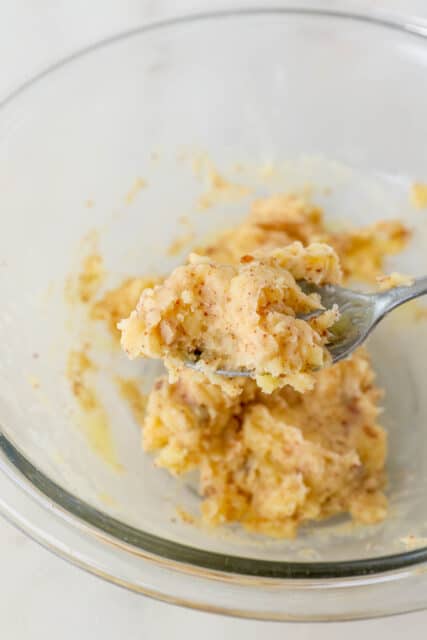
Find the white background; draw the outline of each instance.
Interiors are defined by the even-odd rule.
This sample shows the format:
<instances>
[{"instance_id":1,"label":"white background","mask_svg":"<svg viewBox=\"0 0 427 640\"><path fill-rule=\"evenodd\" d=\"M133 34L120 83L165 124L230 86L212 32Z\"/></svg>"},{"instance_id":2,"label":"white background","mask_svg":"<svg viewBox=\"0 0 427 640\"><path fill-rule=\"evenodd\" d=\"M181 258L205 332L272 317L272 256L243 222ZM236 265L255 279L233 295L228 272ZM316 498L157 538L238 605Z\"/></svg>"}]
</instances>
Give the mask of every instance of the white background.
<instances>
[{"instance_id":1,"label":"white background","mask_svg":"<svg viewBox=\"0 0 427 640\"><path fill-rule=\"evenodd\" d=\"M393 640L405 634L409 640L426 638L427 612L363 622L319 624L284 624L237 620L181 609L141 597L104 582L58 559L28 539L8 524L0 520L0 636L1 640L76 639L83 640L123 638L127 640L181 637L191 640L201 637L205 640L250 640L268 635L269 640L284 638L292 640L335 640L344 636L349 640L362 637L368 640L381 636ZM106 36L155 18L174 15L188 10L236 6L232 0L57 0L0 0L0 99L32 75L66 54ZM373 8L427 17L427 0L353 0L354 9ZM265 0L243 0L238 4L257 6L266 4ZM330 0L329 7L340 6L339 0ZM293 4L310 5L309 1L295 0Z\"/></svg>"}]
</instances>

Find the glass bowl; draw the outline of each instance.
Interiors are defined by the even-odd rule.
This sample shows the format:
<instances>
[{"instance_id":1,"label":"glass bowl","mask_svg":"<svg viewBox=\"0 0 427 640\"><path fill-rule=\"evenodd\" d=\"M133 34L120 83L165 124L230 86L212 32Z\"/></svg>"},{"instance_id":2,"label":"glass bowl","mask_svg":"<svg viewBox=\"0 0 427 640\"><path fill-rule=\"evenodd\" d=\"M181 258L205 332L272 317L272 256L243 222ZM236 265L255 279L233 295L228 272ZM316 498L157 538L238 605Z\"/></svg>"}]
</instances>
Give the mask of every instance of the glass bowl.
<instances>
[{"instance_id":1,"label":"glass bowl","mask_svg":"<svg viewBox=\"0 0 427 640\"><path fill-rule=\"evenodd\" d=\"M0 110L0 188L2 207L0 242L0 466L0 503L3 514L44 545L82 567L127 588L168 601L206 610L266 619L317 620L367 617L425 608L427 601L427 434L426 427L427 323L398 312L374 332L371 349L380 384L387 389L383 422L390 434L389 475L390 517L381 526L352 527L344 518L304 528L296 541L274 541L242 533L237 526L213 533L177 518L176 508L196 513L199 501L191 480L177 481L154 466L151 457L141 452L139 429L110 380L117 372L143 376L148 388L158 368L153 364L128 363L121 351L106 349L107 338L101 325L93 347L103 365L99 391L107 408L118 465L111 465L88 445L65 374L68 351L86 338L87 320L67 303L63 287L89 245L97 241L108 271L107 287L127 276L164 272L183 259L165 252L182 227L182 215L191 217L196 241L244 216L251 198L217 202L204 213L194 204L206 188L199 173L207 161L259 194L311 187L314 199L325 206L332 219L347 219L357 224L397 215L416 230L409 250L389 263L389 267L416 274L427 273L426 217L412 209L408 199L411 180L427 178L427 43L421 26L330 11L264 8L186 17L147 26L105 41L57 64L10 96Z\"/></svg>"}]
</instances>

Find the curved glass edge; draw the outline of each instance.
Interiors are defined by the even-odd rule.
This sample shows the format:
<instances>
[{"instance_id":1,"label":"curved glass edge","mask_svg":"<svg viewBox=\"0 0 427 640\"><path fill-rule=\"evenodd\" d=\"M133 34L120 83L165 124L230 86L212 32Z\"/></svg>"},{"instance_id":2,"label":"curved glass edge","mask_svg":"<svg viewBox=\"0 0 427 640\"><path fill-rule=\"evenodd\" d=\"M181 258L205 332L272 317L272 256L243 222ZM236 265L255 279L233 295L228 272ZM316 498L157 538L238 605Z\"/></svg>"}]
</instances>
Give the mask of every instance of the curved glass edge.
<instances>
[{"instance_id":1,"label":"curved glass edge","mask_svg":"<svg viewBox=\"0 0 427 640\"><path fill-rule=\"evenodd\" d=\"M241 576L222 576L221 581L211 581L209 571L198 575L177 572L171 563L153 563L138 555L130 556L125 547L114 545L100 545L99 536L87 536L84 528L70 526L70 518L66 518L55 508L46 513L47 501L37 500L22 487L16 484L15 479L4 473L0 473L0 514L39 544L59 557L98 577L139 594L177 605L212 613L264 620L313 622L363 619L387 616L424 609L427 605L426 576L427 570L418 566L398 572L343 580L284 580L270 581L260 578L240 580Z\"/></svg>"},{"instance_id":2,"label":"curved glass edge","mask_svg":"<svg viewBox=\"0 0 427 640\"><path fill-rule=\"evenodd\" d=\"M290 4L286 6L276 7L244 7L201 12L193 12L145 23L141 25L107 37L67 55L33 76L8 93L6 97L0 99L0 110L39 81L72 62L105 47L139 35L185 24L210 20L267 15L295 15L345 19L367 23L403 32L425 39L427 38L427 22L415 17L408 18L398 14L372 9L369 13L354 11L350 4L348 10L343 7L347 0L342 0L341 9L331 9L328 0L313 0L313 6L294 6Z\"/></svg>"},{"instance_id":3,"label":"curved glass edge","mask_svg":"<svg viewBox=\"0 0 427 640\"><path fill-rule=\"evenodd\" d=\"M362 576L377 576L381 573L399 570L416 565L421 570L420 563L427 562L427 547L389 556L342 562L291 563L259 560L208 552L169 541L124 524L98 510L74 496L51 480L36 468L5 435L0 424L0 447L9 464L0 463L3 472L48 510L66 519L69 513L74 525L92 535L99 536L99 530L109 536L112 544L117 541L131 553L140 550L153 555L152 562L165 558L180 564L182 572L197 567L214 572L259 578L288 579L314 579L347 578ZM423 22L413 19L409 20L376 12L369 14L330 9L325 6L305 7L286 6L280 7L241 8L183 15L143 25L100 41L62 59L27 81L0 102L1 110L40 81L70 63L84 56L131 37L192 22L260 15L292 15L347 19L366 23L403 32L427 40L427 27Z\"/></svg>"},{"instance_id":4,"label":"curved glass edge","mask_svg":"<svg viewBox=\"0 0 427 640\"><path fill-rule=\"evenodd\" d=\"M147 533L109 516L68 492L40 472L4 435L0 434L0 449L6 458L0 459L0 469L28 494L48 510L66 519L85 533L99 537L99 532L106 534L105 541L135 555L146 553L144 558L156 563L162 558L176 563L175 569L186 573L196 571L197 567L202 570L208 570L210 577L221 579L221 573L226 574L223 579L229 581L231 573L243 577L279 579L322 579L378 576L381 573L407 568L427 561L427 547L395 555L341 562L280 562L249 558L212 552L187 546Z\"/></svg>"}]
</instances>

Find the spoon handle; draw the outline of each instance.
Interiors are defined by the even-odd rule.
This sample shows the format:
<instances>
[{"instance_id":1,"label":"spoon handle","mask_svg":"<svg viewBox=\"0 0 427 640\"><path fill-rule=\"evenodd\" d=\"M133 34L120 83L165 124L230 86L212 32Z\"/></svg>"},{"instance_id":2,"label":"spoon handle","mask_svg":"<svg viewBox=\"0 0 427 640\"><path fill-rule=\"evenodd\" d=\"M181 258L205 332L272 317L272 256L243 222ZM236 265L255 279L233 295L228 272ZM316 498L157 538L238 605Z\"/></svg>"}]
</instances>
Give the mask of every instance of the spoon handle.
<instances>
[{"instance_id":1,"label":"spoon handle","mask_svg":"<svg viewBox=\"0 0 427 640\"><path fill-rule=\"evenodd\" d=\"M375 295L378 305L381 309L383 315L389 312L402 304L423 295L427 294L427 276L426 276L415 279L412 285L396 287L381 293Z\"/></svg>"}]
</instances>

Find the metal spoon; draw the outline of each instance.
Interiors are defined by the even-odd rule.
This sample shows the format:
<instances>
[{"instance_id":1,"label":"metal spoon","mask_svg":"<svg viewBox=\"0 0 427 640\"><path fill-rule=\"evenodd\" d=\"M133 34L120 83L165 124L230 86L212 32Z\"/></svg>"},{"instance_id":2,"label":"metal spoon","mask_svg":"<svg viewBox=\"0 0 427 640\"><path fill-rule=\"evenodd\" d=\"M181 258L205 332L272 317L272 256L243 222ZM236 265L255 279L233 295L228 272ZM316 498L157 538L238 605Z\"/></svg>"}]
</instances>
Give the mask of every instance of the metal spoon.
<instances>
[{"instance_id":1,"label":"metal spoon","mask_svg":"<svg viewBox=\"0 0 427 640\"><path fill-rule=\"evenodd\" d=\"M305 293L319 293L324 309L330 308L335 304L339 306L340 318L330 329L331 336L327 346L332 358L332 362L335 363L349 356L356 348L362 344L377 325L388 313L404 303L427 293L427 276L415 280L412 285L396 287L380 293L361 293L349 289L331 285L320 287L301 280L299 284ZM254 377L253 373L249 371L238 371L218 369L216 374L228 377ZM186 361L185 366L195 370L202 370L197 362ZM322 313L321 309L313 313L299 317L306 319Z\"/></svg>"}]
</instances>

